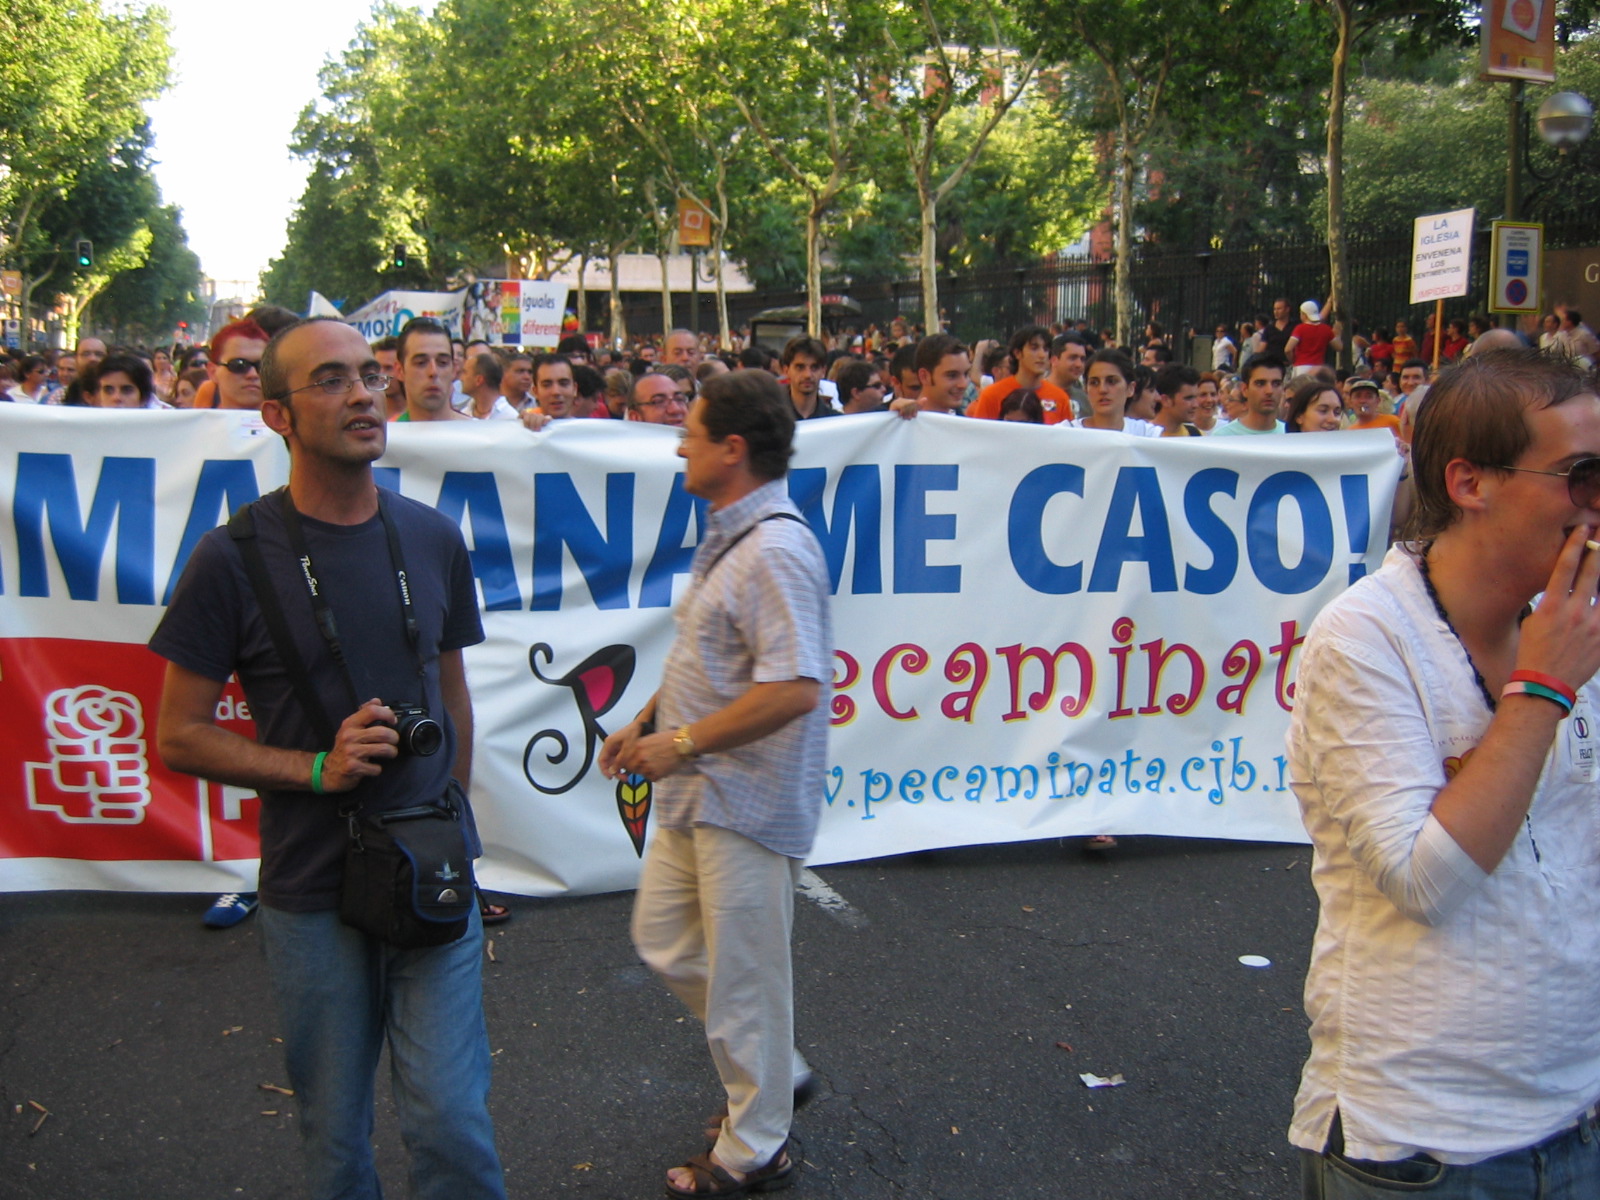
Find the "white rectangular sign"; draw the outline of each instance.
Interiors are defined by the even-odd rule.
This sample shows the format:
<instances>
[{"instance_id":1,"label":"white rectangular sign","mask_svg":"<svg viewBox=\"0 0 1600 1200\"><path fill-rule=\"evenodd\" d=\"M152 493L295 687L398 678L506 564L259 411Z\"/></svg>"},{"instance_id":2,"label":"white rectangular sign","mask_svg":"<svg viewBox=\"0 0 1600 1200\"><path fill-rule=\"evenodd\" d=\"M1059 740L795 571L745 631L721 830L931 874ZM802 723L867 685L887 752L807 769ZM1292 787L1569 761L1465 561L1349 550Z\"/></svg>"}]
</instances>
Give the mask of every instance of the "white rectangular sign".
<instances>
[{"instance_id":1,"label":"white rectangular sign","mask_svg":"<svg viewBox=\"0 0 1600 1200\"><path fill-rule=\"evenodd\" d=\"M1492 226L1491 275L1489 311L1509 313L1536 313L1541 311L1543 248L1544 225L1501 221L1493 221Z\"/></svg>"},{"instance_id":2,"label":"white rectangular sign","mask_svg":"<svg viewBox=\"0 0 1600 1200\"><path fill-rule=\"evenodd\" d=\"M1414 221L1410 299L1412 305L1468 295L1470 288L1471 249L1475 209L1467 209L1420 217Z\"/></svg>"}]
</instances>

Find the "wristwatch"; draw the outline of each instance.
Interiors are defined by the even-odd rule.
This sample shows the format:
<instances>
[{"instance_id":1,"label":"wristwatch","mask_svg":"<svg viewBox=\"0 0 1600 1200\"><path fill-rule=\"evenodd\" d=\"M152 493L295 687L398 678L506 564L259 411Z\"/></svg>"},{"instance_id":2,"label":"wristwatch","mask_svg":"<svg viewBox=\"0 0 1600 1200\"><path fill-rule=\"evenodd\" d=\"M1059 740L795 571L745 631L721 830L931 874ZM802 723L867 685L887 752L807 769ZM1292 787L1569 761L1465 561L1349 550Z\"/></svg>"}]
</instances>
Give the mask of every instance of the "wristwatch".
<instances>
[{"instance_id":1,"label":"wristwatch","mask_svg":"<svg viewBox=\"0 0 1600 1200\"><path fill-rule=\"evenodd\" d=\"M683 759L688 759L696 757L697 753L694 740L690 735L688 725L683 725L673 734L673 745L679 757Z\"/></svg>"}]
</instances>

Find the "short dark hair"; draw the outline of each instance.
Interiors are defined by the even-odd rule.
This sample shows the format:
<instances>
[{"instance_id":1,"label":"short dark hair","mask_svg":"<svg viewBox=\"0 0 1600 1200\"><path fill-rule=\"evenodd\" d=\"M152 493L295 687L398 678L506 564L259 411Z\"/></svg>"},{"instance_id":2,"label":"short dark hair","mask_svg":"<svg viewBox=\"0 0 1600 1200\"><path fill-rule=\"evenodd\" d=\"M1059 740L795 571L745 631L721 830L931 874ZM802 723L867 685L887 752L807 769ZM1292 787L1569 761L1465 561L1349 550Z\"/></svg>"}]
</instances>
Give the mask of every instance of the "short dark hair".
<instances>
[{"instance_id":1,"label":"short dark hair","mask_svg":"<svg viewBox=\"0 0 1600 1200\"><path fill-rule=\"evenodd\" d=\"M575 388L578 395L586 399L599 397L605 389L605 380L599 371L585 363L572 364Z\"/></svg>"},{"instance_id":2,"label":"short dark hair","mask_svg":"<svg viewBox=\"0 0 1600 1200\"><path fill-rule=\"evenodd\" d=\"M1117 369L1126 384L1130 385L1130 400L1138 394L1131 389L1137 378L1137 372L1131 360L1118 349L1108 347L1095 352L1089 359L1086 370L1100 364L1110 365Z\"/></svg>"},{"instance_id":3,"label":"short dark hair","mask_svg":"<svg viewBox=\"0 0 1600 1200\"><path fill-rule=\"evenodd\" d=\"M279 305L263 304L247 313L245 319L253 321L270 337L301 322L303 318L293 311Z\"/></svg>"},{"instance_id":4,"label":"short dark hair","mask_svg":"<svg viewBox=\"0 0 1600 1200\"><path fill-rule=\"evenodd\" d=\"M805 335L801 335L791 339L784 347L779 361L783 367L788 367L798 355L805 354L820 364L826 362L827 354L825 346L820 340Z\"/></svg>"},{"instance_id":5,"label":"short dark hair","mask_svg":"<svg viewBox=\"0 0 1600 1200\"><path fill-rule=\"evenodd\" d=\"M1413 358L1407 360L1400 364L1399 370L1402 371L1415 368L1423 370L1425 375L1428 369L1429 364L1424 360L1420 358Z\"/></svg>"},{"instance_id":6,"label":"short dark hair","mask_svg":"<svg viewBox=\"0 0 1600 1200\"><path fill-rule=\"evenodd\" d=\"M1248 384L1256 372L1263 369L1274 369L1286 376L1288 373L1286 361L1279 354L1261 354L1251 360L1243 367L1240 377L1242 383Z\"/></svg>"},{"instance_id":7,"label":"short dark hair","mask_svg":"<svg viewBox=\"0 0 1600 1200\"><path fill-rule=\"evenodd\" d=\"M1007 344L1008 352L1014 357L1024 350L1035 340L1043 341L1049 347L1051 340L1050 330L1040 325L1030 324L1020 328L1013 333Z\"/></svg>"},{"instance_id":8,"label":"short dark hair","mask_svg":"<svg viewBox=\"0 0 1600 1200\"><path fill-rule=\"evenodd\" d=\"M898 382L906 371L916 372L916 345L912 344L899 347L890 359L889 370L892 377Z\"/></svg>"},{"instance_id":9,"label":"short dark hair","mask_svg":"<svg viewBox=\"0 0 1600 1200\"><path fill-rule=\"evenodd\" d=\"M877 367L870 363L856 358L841 367L835 380L841 405L848 402L853 392L869 385L872 379L880 374Z\"/></svg>"},{"instance_id":10,"label":"short dark hair","mask_svg":"<svg viewBox=\"0 0 1600 1200\"><path fill-rule=\"evenodd\" d=\"M1082 347L1088 352L1093 350L1085 337L1076 331L1069 331L1056 336L1053 340L1051 346L1051 357L1059 357L1068 345L1077 345Z\"/></svg>"},{"instance_id":11,"label":"short dark hair","mask_svg":"<svg viewBox=\"0 0 1600 1200\"><path fill-rule=\"evenodd\" d=\"M796 419L788 395L773 375L763 370L742 369L709 379L702 394L700 413L709 437L719 442L734 434L741 436L748 446L748 468L759 478L769 481L785 477L792 452Z\"/></svg>"},{"instance_id":12,"label":"short dark hair","mask_svg":"<svg viewBox=\"0 0 1600 1200\"><path fill-rule=\"evenodd\" d=\"M486 385L498 389L501 385L504 373L503 367L497 356L489 352L480 352L472 358L471 368L481 376Z\"/></svg>"},{"instance_id":13,"label":"short dark hair","mask_svg":"<svg viewBox=\"0 0 1600 1200\"><path fill-rule=\"evenodd\" d=\"M341 318L330 316L317 316L297 320L292 324L280 327L270 338L265 349L258 369L263 398L286 402L289 394L289 372L281 361L281 344L288 333L301 327L319 323L347 324Z\"/></svg>"},{"instance_id":14,"label":"short dark hair","mask_svg":"<svg viewBox=\"0 0 1600 1200\"><path fill-rule=\"evenodd\" d=\"M1185 386L1198 386L1201 374L1195 369L1183 364L1166 364L1155 374L1155 388L1163 397L1172 398Z\"/></svg>"},{"instance_id":15,"label":"short dark hair","mask_svg":"<svg viewBox=\"0 0 1600 1200\"><path fill-rule=\"evenodd\" d=\"M557 353L564 355L578 353L588 357L592 354L592 350L586 338L581 334L571 334L561 338L557 346Z\"/></svg>"},{"instance_id":16,"label":"short dark hair","mask_svg":"<svg viewBox=\"0 0 1600 1200\"><path fill-rule=\"evenodd\" d=\"M1533 441L1526 414L1531 410L1554 407L1594 390L1585 373L1573 364L1533 349L1503 349L1474 355L1440 375L1415 413L1411 453L1416 503L1405 532L1408 538L1426 541L1457 522L1461 512L1449 495L1444 473L1448 463L1458 458L1483 468L1502 468L1515 463Z\"/></svg>"},{"instance_id":17,"label":"short dark hair","mask_svg":"<svg viewBox=\"0 0 1600 1200\"><path fill-rule=\"evenodd\" d=\"M97 392L101 378L106 375L118 372L124 373L137 388L143 400L147 402L154 395L153 374L149 364L142 358L131 354L115 353L90 366L80 378L80 390L86 397Z\"/></svg>"},{"instance_id":18,"label":"short dark hair","mask_svg":"<svg viewBox=\"0 0 1600 1200\"><path fill-rule=\"evenodd\" d=\"M399 346L398 339L393 336L387 336L371 343L371 348L374 353L381 352L398 352Z\"/></svg>"},{"instance_id":19,"label":"short dark hair","mask_svg":"<svg viewBox=\"0 0 1600 1200\"><path fill-rule=\"evenodd\" d=\"M770 352L763 348L755 346L749 346L738 354L738 361L741 367L748 369L766 370L771 359Z\"/></svg>"},{"instance_id":20,"label":"short dark hair","mask_svg":"<svg viewBox=\"0 0 1600 1200\"><path fill-rule=\"evenodd\" d=\"M1019 388L1010 393L1002 400L999 412L1000 419L1005 419L1012 411L1022 412L1024 422L1044 425L1044 413L1041 401L1035 389Z\"/></svg>"},{"instance_id":21,"label":"short dark hair","mask_svg":"<svg viewBox=\"0 0 1600 1200\"><path fill-rule=\"evenodd\" d=\"M1157 361L1163 364L1171 363L1173 358L1171 349L1163 344L1151 343L1141 348L1141 355L1146 352L1154 354Z\"/></svg>"},{"instance_id":22,"label":"short dark hair","mask_svg":"<svg viewBox=\"0 0 1600 1200\"><path fill-rule=\"evenodd\" d=\"M407 340L416 335L440 335L450 341L452 346L459 344L459 339L452 339L448 329L439 321L430 317L415 317L406 322L399 332L396 339L396 347L399 358L403 361L406 355Z\"/></svg>"},{"instance_id":23,"label":"short dark hair","mask_svg":"<svg viewBox=\"0 0 1600 1200\"><path fill-rule=\"evenodd\" d=\"M531 358L535 379L540 367L564 365L572 371L573 365L571 360L561 353L540 353Z\"/></svg>"},{"instance_id":24,"label":"short dark hair","mask_svg":"<svg viewBox=\"0 0 1600 1200\"><path fill-rule=\"evenodd\" d=\"M926 370L931 373L936 370L943 359L952 355L964 355L969 353L968 347L957 338L949 334L936 334L924 338L917 344L915 354L915 366L918 371Z\"/></svg>"}]
</instances>

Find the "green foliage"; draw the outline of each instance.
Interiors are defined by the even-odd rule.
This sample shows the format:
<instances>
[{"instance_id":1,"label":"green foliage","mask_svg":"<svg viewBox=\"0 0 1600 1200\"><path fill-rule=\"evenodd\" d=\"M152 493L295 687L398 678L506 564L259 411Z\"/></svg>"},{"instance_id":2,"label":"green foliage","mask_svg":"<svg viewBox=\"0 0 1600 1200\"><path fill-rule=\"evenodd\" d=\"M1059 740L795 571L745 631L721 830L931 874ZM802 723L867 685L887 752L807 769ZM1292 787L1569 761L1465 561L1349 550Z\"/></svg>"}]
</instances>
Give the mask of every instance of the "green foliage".
<instances>
[{"instance_id":1,"label":"green foliage","mask_svg":"<svg viewBox=\"0 0 1600 1200\"><path fill-rule=\"evenodd\" d=\"M142 265L118 273L95 301L94 309L97 326L110 329L117 341L150 345L173 340L178 323L187 321L194 327L205 319L207 308L200 296L201 278L199 258L188 246L178 207L169 205L156 208L148 216L149 241Z\"/></svg>"}]
</instances>

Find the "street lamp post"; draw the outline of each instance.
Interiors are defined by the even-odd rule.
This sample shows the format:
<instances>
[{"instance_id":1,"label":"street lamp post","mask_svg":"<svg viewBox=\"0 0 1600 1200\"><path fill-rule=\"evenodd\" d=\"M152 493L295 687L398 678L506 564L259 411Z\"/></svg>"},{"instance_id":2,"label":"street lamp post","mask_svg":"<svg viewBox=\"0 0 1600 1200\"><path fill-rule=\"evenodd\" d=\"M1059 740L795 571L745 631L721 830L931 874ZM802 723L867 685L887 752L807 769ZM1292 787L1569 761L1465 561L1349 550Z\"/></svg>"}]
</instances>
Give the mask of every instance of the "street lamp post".
<instances>
[{"instance_id":1,"label":"street lamp post","mask_svg":"<svg viewBox=\"0 0 1600 1200\"><path fill-rule=\"evenodd\" d=\"M1534 166L1530 151L1529 123L1524 104L1524 83L1519 80L1512 82L1510 95L1508 141L1509 154L1505 203L1505 221L1518 221L1526 210L1531 213L1542 189L1560 177L1570 163L1570 151L1585 141L1593 127L1593 107L1584 95L1570 91L1553 93L1540 105L1534 122L1542 139L1556 151L1558 164L1551 170L1542 172ZM1522 176L1524 172L1540 184L1523 204ZM1514 324L1515 317L1507 317L1508 325Z\"/></svg>"}]
</instances>

